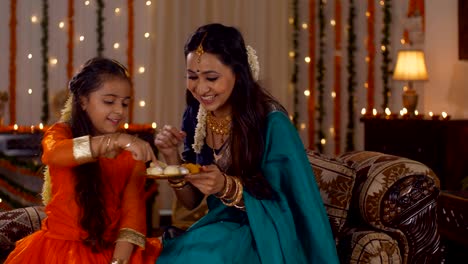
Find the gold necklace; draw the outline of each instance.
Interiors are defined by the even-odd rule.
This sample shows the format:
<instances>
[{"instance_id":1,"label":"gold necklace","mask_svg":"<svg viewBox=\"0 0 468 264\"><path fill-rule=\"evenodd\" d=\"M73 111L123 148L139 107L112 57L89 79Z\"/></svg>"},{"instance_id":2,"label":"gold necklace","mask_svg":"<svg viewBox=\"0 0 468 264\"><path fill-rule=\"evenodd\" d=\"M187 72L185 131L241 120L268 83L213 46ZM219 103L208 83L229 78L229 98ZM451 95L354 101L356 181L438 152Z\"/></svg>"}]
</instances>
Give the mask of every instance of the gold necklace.
<instances>
[{"instance_id":1,"label":"gold necklace","mask_svg":"<svg viewBox=\"0 0 468 264\"><path fill-rule=\"evenodd\" d=\"M221 159L223 155L223 151L222 150L224 142L223 138L222 137L222 142L221 149L219 154L216 154L216 145L214 136L214 132L212 129L211 132L212 146L213 156L216 164L217 163L219 162L217 161ZM223 137L223 135L220 136Z\"/></svg>"},{"instance_id":2,"label":"gold necklace","mask_svg":"<svg viewBox=\"0 0 468 264\"><path fill-rule=\"evenodd\" d=\"M212 133L216 133L216 134L224 136L229 134L231 129L231 116L229 115L219 120L214 117L211 111L208 111L206 119L207 126L211 129Z\"/></svg>"}]
</instances>

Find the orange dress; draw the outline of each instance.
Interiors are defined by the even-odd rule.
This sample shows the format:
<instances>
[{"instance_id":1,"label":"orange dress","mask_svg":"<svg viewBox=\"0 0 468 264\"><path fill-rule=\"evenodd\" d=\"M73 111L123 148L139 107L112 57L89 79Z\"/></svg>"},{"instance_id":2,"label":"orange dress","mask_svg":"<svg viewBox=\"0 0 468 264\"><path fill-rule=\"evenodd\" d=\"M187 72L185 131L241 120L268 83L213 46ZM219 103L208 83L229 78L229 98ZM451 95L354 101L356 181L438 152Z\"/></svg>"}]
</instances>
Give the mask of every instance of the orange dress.
<instances>
[{"instance_id":1,"label":"orange dress","mask_svg":"<svg viewBox=\"0 0 468 264\"><path fill-rule=\"evenodd\" d=\"M43 222L42 229L18 241L15 248L9 255L4 263L32 263L69 264L76 263L109 264L112 257L114 248L108 248L99 253L94 253L80 241L88 234L79 226L79 209L75 199L74 182L72 168L79 165L74 155L75 148L71 131L68 125L64 123L59 123L52 126L45 134L42 142L43 150L42 162L48 165L52 184L52 196L46 207L47 218ZM123 151L115 158L99 158L104 185L103 193L106 204L105 208L110 220L104 235L107 241L125 240L136 244L129 263L149 263L154 264L162 248L160 241L156 238L146 239L146 216L144 186L145 178L142 174L145 170L145 163L134 160L129 151ZM122 233L128 235L122 237Z\"/></svg>"}]
</instances>

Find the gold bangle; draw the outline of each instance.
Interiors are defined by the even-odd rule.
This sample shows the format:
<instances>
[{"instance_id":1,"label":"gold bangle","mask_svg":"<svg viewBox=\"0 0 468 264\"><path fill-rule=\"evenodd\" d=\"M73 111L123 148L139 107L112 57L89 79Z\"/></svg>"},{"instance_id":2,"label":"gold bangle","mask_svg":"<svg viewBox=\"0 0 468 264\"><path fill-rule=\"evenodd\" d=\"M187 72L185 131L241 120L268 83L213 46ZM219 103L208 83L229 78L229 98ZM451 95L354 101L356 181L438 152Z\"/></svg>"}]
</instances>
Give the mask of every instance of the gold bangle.
<instances>
[{"instance_id":1,"label":"gold bangle","mask_svg":"<svg viewBox=\"0 0 468 264\"><path fill-rule=\"evenodd\" d=\"M224 187L222 191L215 194L216 197L221 199L226 197L226 196L229 192L231 189L232 185L232 181L229 176L227 176L224 172L223 175L225 180Z\"/></svg>"},{"instance_id":2,"label":"gold bangle","mask_svg":"<svg viewBox=\"0 0 468 264\"><path fill-rule=\"evenodd\" d=\"M109 149L111 138L110 136L104 136L107 138L106 147L104 153L107 153Z\"/></svg>"},{"instance_id":3,"label":"gold bangle","mask_svg":"<svg viewBox=\"0 0 468 264\"><path fill-rule=\"evenodd\" d=\"M136 136L133 136L132 140L123 147L123 149L126 149L130 147L136 140Z\"/></svg>"},{"instance_id":4,"label":"gold bangle","mask_svg":"<svg viewBox=\"0 0 468 264\"><path fill-rule=\"evenodd\" d=\"M224 199L226 201L230 201L234 200L238 192L239 188L238 183L238 179L236 177L232 177L232 186L228 193L221 199Z\"/></svg>"},{"instance_id":5,"label":"gold bangle","mask_svg":"<svg viewBox=\"0 0 468 264\"><path fill-rule=\"evenodd\" d=\"M175 190L181 190L187 187L188 186L190 185L188 184L186 184L180 187L172 188Z\"/></svg>"},{"instance_id":6,"label":"gold bangle","mask_svg":"<svg viewBox=\"0 0 468 264\"><path fill-rule=\"evenodd\" d=\"M119 259L115 258L112 258L111 262L109 263L112 264L127 264L128 262L128 260Z\"/></svg>"},{"instance_id":7,"label":"gold bangle","mask_svg":"<svg viewBox=\"0 0 468 264\"><path fill-rule=\"evenodd\" d=\"M112 141L112 145L111 149L114 151L115 150L120 149L120 147L118 143L118 138L120 137L121 133L116 133L111 135Z\"/></svg>"},{"instance_id":8,"label":"gold bangle","mask_svg":"<svg viewBox=\"0 0 468 264\"><path fill-rule=\"evenodd\" d=\"M168 182L171 184L178 184L186 180L183 179L177 180L172 180L168 179Z\"/></svg>"},{"instance_id":9,"label":"gold bangle","mask_svg":"<svg viewBox=\"0 0 468 264\"><path fill-rule=\"evenodd\" d=\"M235 194L232 199L222 199L222 202L227 206L232 206L236 205L242 200L243 194L243 186L241 182L238 178L234 177L233 179L234 179L236 186L236 190Z\"/></svg>"},{"instance_id":10,"label":"gold bangle","mask_svg":"<svg viewBox=\"0 0 468 264\"><path fill-rule=\"evenodd\" d=\"M234 204L234 207L239 209L243 211L245 211L245 204L242 205Z\"/></svg>"},{"instance_id":11,"label":"gold bangle","mask_svg":"<svg viewBox=\"0 0 468 264\"><path fill-rule=\"evenodd\" d=\"M168 180L170 186L173 188L178 190L181 189L187 185L187 182L184 180L182 180L178 182L172 182Z\"/></svg>"}]
</instances>

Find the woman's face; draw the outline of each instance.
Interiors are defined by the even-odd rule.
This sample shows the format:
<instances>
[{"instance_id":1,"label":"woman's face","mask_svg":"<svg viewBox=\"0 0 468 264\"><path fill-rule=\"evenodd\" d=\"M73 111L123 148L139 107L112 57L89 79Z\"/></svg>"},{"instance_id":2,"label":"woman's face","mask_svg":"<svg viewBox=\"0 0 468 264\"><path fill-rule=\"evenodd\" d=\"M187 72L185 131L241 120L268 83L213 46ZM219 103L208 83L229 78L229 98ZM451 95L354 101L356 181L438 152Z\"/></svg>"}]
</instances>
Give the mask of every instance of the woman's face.
<instances>
[{"instance_id":1,"label":"woman's face","mask_svg":"<svg viewBox=\"0 0 468 264\"><path fill-rule=\"evenodd\" d=\"M235 76L231 68L225 65L214 55L210 53L203 53L200 57L194 52L192 52L187 55L187 88L207 111L212 111L215 116L223 117L231 114L231 106L227 102L233 90L235 82Z\"/></svg>"},{"instance_id":2,"label":"woman's face","mask_svg":"<svg viewBox=\"0 0 468 264\"><path fill-rule=\"evenodd\" d=\"M81 105L83 109L88 115L94 127L94 132L98 135L110 133L115 133L118 129L122 122L126 120L129 106L131 89L130 85L127 80L116 78L112 78L104 81L102 85L98 89L91 93L86 97L81 97Z\"/></svg>"}]
</instances>

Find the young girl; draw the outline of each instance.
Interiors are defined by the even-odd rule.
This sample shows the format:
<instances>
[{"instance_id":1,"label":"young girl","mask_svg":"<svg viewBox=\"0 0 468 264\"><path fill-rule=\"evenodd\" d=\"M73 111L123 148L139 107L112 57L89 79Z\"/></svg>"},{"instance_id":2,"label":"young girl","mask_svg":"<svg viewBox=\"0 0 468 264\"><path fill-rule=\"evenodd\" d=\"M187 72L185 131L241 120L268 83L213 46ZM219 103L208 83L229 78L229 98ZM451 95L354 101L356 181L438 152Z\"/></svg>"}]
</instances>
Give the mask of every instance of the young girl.
<instances>
[{"instance_id":1,"label":"young girl","mask_svg":"<svg viewBox=\"0 0 468 264\"><path fill-rule=\"evenodd\" d=\"M104 58L93 58L86 63L78 74L73 77L69 84L71 95L62 114L62 119L45 132L42 143L43 151L42 161L48 167L44 189L44 199L47 204L45 209L47 216L40 230L17 242L16 247L10 254L4 263L103 263L154 263L161 248L159 239L145 239L146 226L145 217L144 183L145 161L157 161L149 143L130 135L118 132L120 125L126 120L129 103L131 99L131 83L126 68L116 61Z\"/></svg>"},{"instance_id":2,"label":"young girl","mask_svg":"<svg viewBox=\"0 0 468 264\"><path fill-rule=\"evenodd\" d=\"M237 29L218 24L211 24L200 27L188 40L185 47L187 79L187 107L183 118L182 131L170 126L165 126L155 139L155 144L168 164L187 162L202 164L201 173L189 175L179 181L170 181L179 201L189 209L196 208L206 194L209 212L180 236L164 240L164 247L157 264L225 263L338 263L335 246L328 218L303 145L294 127L291 123L283 107L257 83L259 69L254 50L246 46L242 36ZM184 147L181 160L177 149L183 141Z\"/></svg>"}]
</instances>

